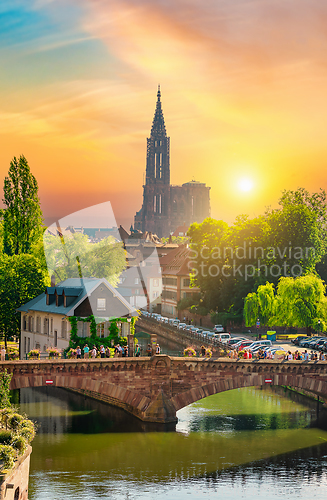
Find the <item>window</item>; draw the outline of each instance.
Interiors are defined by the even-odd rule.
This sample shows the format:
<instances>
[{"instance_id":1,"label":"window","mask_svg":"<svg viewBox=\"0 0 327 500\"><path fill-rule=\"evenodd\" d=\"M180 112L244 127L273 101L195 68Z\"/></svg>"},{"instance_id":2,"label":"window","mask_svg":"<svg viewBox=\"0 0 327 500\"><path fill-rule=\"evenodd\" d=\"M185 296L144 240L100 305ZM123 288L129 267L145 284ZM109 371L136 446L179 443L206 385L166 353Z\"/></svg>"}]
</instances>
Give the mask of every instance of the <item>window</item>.
<instances>
[{"instance_id":1,"label":"window","mask_svg":"<svg viewBox=\"0 0 327 500\"><path fill-rule=\"evenodd\" d=\"M157 298L159 294L159 292L157 291L155 292L153 292L153 298Z\"/></svg>"},{"instance_id":2,"label":"window","mask_svg":"<svg viewBox=\"0 0 327 500\"><path fill-rule=\"evenodd\" d=\"M139 278L135 278L134 280L134 284L139 284Z\"/></svg>"},{"instance_id":3,"label":"window","mask_svg":"<svg viewBox=\"0 0 327 500\"><path fill-rule=\"evenodd\" d=\"M186 287L190 287L190 279L183 279L183 286Z\"/></svg>"},{"instance_id":4,"label":"window","mask_svg":"<svg viewBox=\"0 0 327 500\"><path fill-rule=\"evenodd\" d=\"M98 311L102 311L106 310L106 299L104 298L98 298L97 301L97 309Z\"/></svg>"},{"instance_id":5,"label":"window","mask_svg":"<svg viewBox=\"0 0 327 500\"><path fill-rule=\"evenodd\" d=\"M140 291L139 289L134 289L134 295L139 295Z\"/></svg>"},{"instance_id":6,"label":"window","mask_svg":"<svg viewBox=\"0 0 327 500\"><path fill-rule=\"evenodd\" d=\"M61 325L61 337L66 339L67 337L67 324L66 320L62 320Z\"/></svg>"},{"instance_id":7,"label":"window","mask_svg":"<svg viewBox=\"0 0 327 500\"><path fill-rule=\"evenodd\" d=\"M41 325L41 321L40 317L37 317L36 320L36 331L37 333L41 333L40 329Z\"/></svg>"},{"instance_id":8,"label":"window","mask_svg":"<svg viewBox=\"0 0 327 500\"><path fill-rule=\"evenodd\" d=\"M25 315L23 318L23 330L26 331L27 329L27 318Z\"/></svg>"},{"instance_id":9,"label":"window","mask_svg":"<svg viewBox=\"0 0 327 500\"><path fill-rule=\"evenodd\" d=\"M159 285L159 280L158 279L154 279L153 282L153 286L158 287Z\"/></svg>"},{"instance_id":10,"label":"window","mask_svg":"<svg viewBox=\"0 0 327 500\"><path fill-rule=\"evenodd\" d=\"M163 285L173 286L177 286L177 278L171 278L163 277Z\"/></svg>"},{"instance_id":11,"label":"window","mask_svg":"<svg viewBox=\"0 0 327 500\"><path fill-rule=\"evenodd\" d=\"M42 333L47 334L49 333L49 320L46 318L44 318L44 332Z\"/></svg>"},{"instance_id":12,"label":"window","mask_svg":"<svg viewBox=\"0 0 327 500\"><path fill-rule=\"evenodd\" d=\"M104 338L105 334L104 335L105 331L105 324L103 323L99 323L97 326L97 334L100 338Z\"/></svg>"},{"instance_id":13,"label":"window","mask_svg":"<svg viewBox=\"0 0 327 500\"><path fill-rule=\"evenodd\" d=\"M53 332L53 318L51 318L51 335Z\"/></svg>"}]
</instances>

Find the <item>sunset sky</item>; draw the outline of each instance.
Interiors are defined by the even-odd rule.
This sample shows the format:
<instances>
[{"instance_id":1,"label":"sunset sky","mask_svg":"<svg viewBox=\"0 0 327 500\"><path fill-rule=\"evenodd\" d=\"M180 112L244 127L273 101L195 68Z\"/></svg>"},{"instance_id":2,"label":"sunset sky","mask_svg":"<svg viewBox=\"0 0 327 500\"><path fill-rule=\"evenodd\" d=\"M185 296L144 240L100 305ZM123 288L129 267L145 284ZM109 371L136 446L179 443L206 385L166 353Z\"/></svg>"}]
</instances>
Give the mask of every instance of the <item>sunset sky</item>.
<instances>
[{"instance_id":1,"label":"sunset sky","mask_svg":"<svg viewBox=\"0 0 327 500\"><path fill-rule=\"evenodd\" d=\"M0 7L0 179L1 188L12 157L24 153L39 184L42 209L47 223L93 204L111 201L118 224L129 226L142 204L142 186L145 169L146 139L149 135L155 108L157 85L161 85L163 110L168 134L171 138L171 182L176 185L195 179L211 186L211 216L231 223L238 214L260 215L268 205L275 206L282 190L303 187L312 191L327 187L327 1L320 0L1 0Z\"/></svg>"}]
</instances>

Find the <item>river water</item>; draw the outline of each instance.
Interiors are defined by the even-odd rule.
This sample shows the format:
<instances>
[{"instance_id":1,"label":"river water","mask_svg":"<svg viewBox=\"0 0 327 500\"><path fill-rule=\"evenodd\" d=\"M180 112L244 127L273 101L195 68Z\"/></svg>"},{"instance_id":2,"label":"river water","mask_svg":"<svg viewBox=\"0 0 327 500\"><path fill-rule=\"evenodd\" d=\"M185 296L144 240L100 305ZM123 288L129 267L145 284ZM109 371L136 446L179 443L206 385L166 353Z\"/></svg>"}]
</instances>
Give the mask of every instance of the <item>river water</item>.
<instances>
[{"instance_id":1,"label":"river water","mask_svg":"<svg viewBox=\"0 0 327 500\"><path fill-rule=\"evenodd\" d=\"M21 389L18 395L21 409L38 424L38 433L34 441L31 460L29 500L89 500L98 499L127 500L207 499L250 500L261 498L268 500L284 497L288 500L310 499L325 500L327 493L327 432L310 426L315 416L315 409L307 406L307 400L289 397L283 390L244 388L214 395L197 402L179 411L176 432L144 432L142 423L120 410L62 389L50 387L37 389Z\"/></svg>"}]
</instances>

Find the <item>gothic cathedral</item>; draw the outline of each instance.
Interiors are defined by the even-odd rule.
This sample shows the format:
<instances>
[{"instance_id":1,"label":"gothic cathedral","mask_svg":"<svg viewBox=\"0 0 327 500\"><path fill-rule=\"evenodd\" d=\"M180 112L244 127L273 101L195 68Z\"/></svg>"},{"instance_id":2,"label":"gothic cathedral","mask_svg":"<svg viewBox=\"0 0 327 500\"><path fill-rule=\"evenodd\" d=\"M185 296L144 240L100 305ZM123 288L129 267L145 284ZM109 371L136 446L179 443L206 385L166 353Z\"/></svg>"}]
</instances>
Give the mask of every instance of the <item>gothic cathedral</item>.
<instances>
[{"instance_id":1,"label":"gothic cathedral","mask_svg":"<svg viewBox=\"0 0 327 500\"><path fill-rule=\"evenodd\" d=\"M157 96L156 108L151 130L150 138L147 139L146 180L143 190L143 204L141 210L134 216L134 230L152 232L160 237L166 237L173 233L178 226L188 226L194 222L202 222L205 218L210 216L210 188L204 183L193 181L188 182L180 186L171 186L170 181L170 139L167 135L161 103L161 94L159 85Z\"/></svg>"}]
</instances>

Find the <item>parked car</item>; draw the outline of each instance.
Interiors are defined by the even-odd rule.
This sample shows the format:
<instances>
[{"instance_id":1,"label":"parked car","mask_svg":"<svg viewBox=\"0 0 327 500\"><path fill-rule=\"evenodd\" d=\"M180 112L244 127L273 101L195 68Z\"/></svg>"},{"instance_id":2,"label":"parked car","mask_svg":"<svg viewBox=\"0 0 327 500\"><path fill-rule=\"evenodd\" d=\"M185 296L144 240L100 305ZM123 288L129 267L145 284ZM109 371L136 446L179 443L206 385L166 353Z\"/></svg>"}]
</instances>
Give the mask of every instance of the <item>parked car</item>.
<instances>
[{"instance_id":1,"label":"parked car","mask_svg":"<svg viewBox=\"0 0 327 500\"><path fill-rule=\"evenodd\" d=\"M218 324L219 325L215 325L213 329L214 332L216 333L220 333L224 332L224 329L222 325Z\"/></svg>"},{"instance_id":2,"label":"parked car","mask_svg":"<svg viewBox=\"0 0 327 500\"><path fill-rule=\"evenodd\" d=\"M325 341L327 339L325 338L318 338L320 339L312 340L309 344L310 348L319 349L319 345Z\"/></svg>"},{"instance_id":3,"label":"parked car","mask_svg":"<svg viewBox=\"0 0 327 500\"><path fill-rule=\"evenodd\" d=\"M215 336L215 333L211 331L203 331L202 335L207 336L205 337L211 338Z\"/></svg>"},{"instance_id":4,"label":"parked car","mask_svg":"<svg viewBox=\"0 0 327 500\"><path fill-rule=\"evenodd\" d=\"M316 342L322 339L321 337L312 337L307 340L303 341L301 341L299 345L302 347L306 347L312 349L314 349L314 344L315 346Z\"/></svg>"},{"instance_id":5,"label":"parked car","mask_svg":"<svg viewBox=\"0 0 327 500\"><path fill-rule=\"evenodd\" d=\"M245 341L241 341L238 343L234 345L234 348L238 350L243 350L241 349L248 348L253 342L251 340L247 340Z\"/></svg>"},{"instance_id":6,"label":"parked car","mask_svg":"<svg viewBox=\"0 0 327 500\"><path fill-rule=\"evenodd\" d=\"M231 337L229 333L215 333L214 336L215 339L220 342L224 343L228 343Z\"/></svg>"},{"instance_id":7,"label":"parked car","mask_svg":"<svg viewBox=\"0 0 327 500\"><path fill-rule=\"evenodd\" d=\"M185 328L183 327L186 327L186 323L179 323L178 328L179 329L181 330Z\"/></svg>"},{"instance_id":8,"label":"parked car","mask_svg":"<svg viewBox=\"0 0 327 500\"><path fill-rule=\"evenodd\" d=\"M257 346L263 348L261 347L272 346L272 344L271 340L260 340L258 341L252 342L252 344L247 348L251 350L252 350L257 347Z\"/></svg>"},{"instance_id":9,"label":"parked car","mask_svg":"<svg viewBox=\"0 0 327 500\"><path fill-rule=\"evenodd\" d=\"M307 336L303 334L304 335L300 335L293 339L291 339L291 342L295 345L299 345L299 342L303 340L305 340L311 338Z\"/></svg>"},{"instance_id":10,"label":"parked car","mask_svg":"<svg viewBox=\"0 0 327 500\"><path fill-rule=\"evenodd\" d=\"M234 346L236 344L241 341L246 341L249 339L242 337L233 337L229 339L228 343L230 346Z\"/></svg>"}]
</instances>

